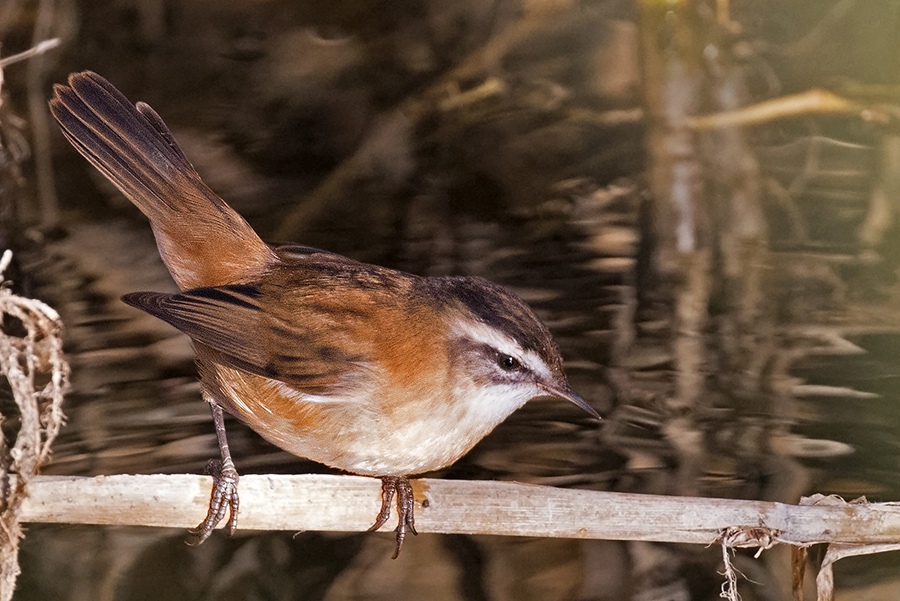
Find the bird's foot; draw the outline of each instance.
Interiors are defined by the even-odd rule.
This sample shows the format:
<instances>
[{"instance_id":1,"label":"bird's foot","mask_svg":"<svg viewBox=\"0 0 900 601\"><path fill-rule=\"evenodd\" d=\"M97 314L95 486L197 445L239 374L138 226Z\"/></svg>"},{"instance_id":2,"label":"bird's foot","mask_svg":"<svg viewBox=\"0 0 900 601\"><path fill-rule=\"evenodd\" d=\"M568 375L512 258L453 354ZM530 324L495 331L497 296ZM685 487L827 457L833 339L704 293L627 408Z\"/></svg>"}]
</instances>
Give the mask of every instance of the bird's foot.
<instances>
[{"instance_id":1,"label":"bird's foot","mask_svg":"<svg viewBox=\"0 0 900 601\"><path fill-rule=\"evenodd\" d=\"M239 476L234 464L228 459L223 465L222 461L213 459L208 462L205 472L213 477L213 486L206 518L196 527L188 531L196 538L187 543L192 546L200 545L208 538L218 523L225 518L226 512L230 511L230 516L226 526L230 536L234 534L237 526L239 505L239 498L237 490Z\"/></svg>"},{"instance_id":2,"label":"bird's foot","mask_svg":"<svg viewBox=\"0 0 900 601\"><path fill-rule=\"evenodd\" d=\"M412 488L408 478L392 476L381 477L382 483L382 505L375 522L367 531L371 532L377 530L386 523L390 516L392 502L396 493L397 497L398 525L396 529L396 536L397 544L392 559L396 559L400 553L408 531L417 536L414 523L414 506L415 502Z\"/></svg>"}]
</instances>

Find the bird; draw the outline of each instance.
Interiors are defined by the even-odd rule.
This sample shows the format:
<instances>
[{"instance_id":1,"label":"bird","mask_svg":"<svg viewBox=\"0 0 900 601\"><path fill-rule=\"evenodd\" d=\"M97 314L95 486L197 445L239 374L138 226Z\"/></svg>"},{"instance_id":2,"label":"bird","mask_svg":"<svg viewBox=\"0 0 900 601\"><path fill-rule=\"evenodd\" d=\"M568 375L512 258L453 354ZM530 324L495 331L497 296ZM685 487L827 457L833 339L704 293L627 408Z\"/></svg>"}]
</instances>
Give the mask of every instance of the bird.
<instances>
[{"instance_id":1,"label":"bird","mask_svg":"<svg viewBox=\"0 0 900 601\"><path fill-rule=\"evenodd\" d=\"M599 419L599 413L569 387L558 347L549 331L524 301L502 285L474 276L421 276L357 261L335 253L303 245L267 246L249 224L204 183L159 115L147 103L133 103L101 75L86 71L69 75L67 85L56 84L49 107L67 140L149 219L161 257L179 288L180 293L136 292L121 297L125 303L167 322L192 339L203 398L210 406L221 456L206 466L214 481L207 515L192 532L194 544L201 544L224 518L230 535L237 529L239 507L238 474L227 441L223 412L228 412L275 445L291 453L348 472L382 479L381 506L370 532L388 522L396 494L397 520L394 559L399 555L408 532L416 535L413 491L408 477L444 468L460 458L515 410L536 397L569 401Z\"/></svg>"}]
</instances>

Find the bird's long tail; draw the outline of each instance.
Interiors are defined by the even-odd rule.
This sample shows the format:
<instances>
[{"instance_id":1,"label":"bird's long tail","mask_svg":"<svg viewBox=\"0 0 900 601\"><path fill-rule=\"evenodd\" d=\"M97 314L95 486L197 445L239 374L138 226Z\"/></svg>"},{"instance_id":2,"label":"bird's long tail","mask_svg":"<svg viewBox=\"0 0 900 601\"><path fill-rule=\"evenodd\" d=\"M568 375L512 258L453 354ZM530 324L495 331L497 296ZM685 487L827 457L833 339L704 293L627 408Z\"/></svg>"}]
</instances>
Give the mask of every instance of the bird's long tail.
<instances>
[{"instance_id":1,"label":"bird's long tail","mask_svg":"<svg viewBox=\"0 0 900 601\"><path fill-rule=\"evenodd\" d=\"M273 260L273 254L243 218L207 187L176 143L165 123L151 107L141 102L134 105L106 79L92 72L87 71L70 75L67 86L56 85L50 107L64 134L76 149L115 185L150 219L161 256L181 289L229 284L247 280L259 273Z\"/></svg>"}]
</instances>

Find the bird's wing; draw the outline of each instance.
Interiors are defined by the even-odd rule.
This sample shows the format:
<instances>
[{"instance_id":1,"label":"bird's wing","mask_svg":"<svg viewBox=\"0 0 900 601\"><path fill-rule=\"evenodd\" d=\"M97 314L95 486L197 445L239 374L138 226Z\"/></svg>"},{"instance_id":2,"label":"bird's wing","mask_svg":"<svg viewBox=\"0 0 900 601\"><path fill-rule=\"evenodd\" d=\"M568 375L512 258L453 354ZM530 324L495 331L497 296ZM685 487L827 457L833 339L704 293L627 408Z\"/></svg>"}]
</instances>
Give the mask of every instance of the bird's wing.
<instances>
[{"instance_id":1,"label":"bird's wing","mask_svg":"<svg viewBox=\"0 0 900 601\"><path fill-rule=\"evenodd\" d=\"M219 352L221 360L230 366L255 374L284 382L302 392L310 394L335 393L352 384L354 373L358 374L370 360L365 348L349 344L354 337L350 336L348 319L334 313L323 315L322 311L329 310L313 302L284 303L284 299L269 299L258 285L249 284L197 288L178 294L141 292L124 295L123 301L167 322L193 339Z\"/></svg>"}]
</instances>

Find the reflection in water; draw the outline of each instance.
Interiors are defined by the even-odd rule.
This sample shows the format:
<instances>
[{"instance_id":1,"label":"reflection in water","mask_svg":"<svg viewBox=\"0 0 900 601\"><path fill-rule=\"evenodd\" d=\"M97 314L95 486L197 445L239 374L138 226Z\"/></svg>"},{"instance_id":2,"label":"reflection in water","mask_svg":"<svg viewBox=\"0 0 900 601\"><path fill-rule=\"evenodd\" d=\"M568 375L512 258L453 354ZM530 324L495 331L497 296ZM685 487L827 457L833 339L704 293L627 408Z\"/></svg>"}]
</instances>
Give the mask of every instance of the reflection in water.
<instances>
[{"instance_id":1,"label":"reflection in water","mask_svg":"<svg viewBox=\"0 0 900 601\"><path fill-rule=\"evenodd\" d=\"M599 428L572 407L533 402L515 414L441 477L500 479L619 491L674 494L688 486L702 495L793 502L813 492L898 500L898 326L894 229L861 243L860 230L870 221L869 194L890 145L856 122L776 123L752 132L752 150L758 158L769 245L761 291L770 308L771 344L744 364L728 364L730 306L713 297L700 357L707 395L689 411L669 404L676 368L667 282L654 281L639 105L634 27L628 7L589 2L536 14L516 3L424 3L419 11L368 13L365 7L316 9L315 4L219 2L215 9L193 0L156 19L152 12L83 2L82 42L66 60L101 72L136 98L145 98L163 114L208 182L267 238L293 224L291 239L419 274L478 274L510 286L535 308L559 341L573 388L608 417ZM24 541L18 599L379 599L708 599L718 595L720 550L642 543L419 535L397 562L389 562L392 534L240 533L232 541L217 533L200 548L187 548L184 531L33 525ZM68 419L46 474L200 472L217 451L207 408L200 400L189 342L166 325L119 303L119 295L138 290L173 290L145 223L111 195L101 194L68 149L59 153L62 201L70 219L19 256L38 293L64 314L74 386L66 407ZM228 424L233 454L242 473L323 471L327 468L282 453L233 420ZM738 554L743 598L787 599L786 549L774 548L757 560ZM870 584L889 557L858 565L854 587ZM472 95L488 76L503 80L502 94ZM762 386L750 391L739 388L741 370L751 370ZM747 30L765 40L764 18L753 11ZM800 3L777 9L818 13L823 2ZM686 457L697 477L686 483L676 477ZM791 60L820 68L821 54ZM412 105L419 120L391 110ZM873 35L873 48L890 48Z\"/></svg>"},{"instance_id":2,"label":"reflection in water","mask_svg":"<svg viewBox=\"0 0 900 601\"><path fill-rule=\"evenodd\" d=\"M646 555L646 571L662 569L706 575L701 581L665 579L665 590L715 585L716 550L691 549L687 555L670 553L657 546L595 541L544 541L423 535L411 541L412 561L389 562L391 535L241 534L234 541L218 535L201 548L185 549L185 533L128 529L34 526L25 542L23 590L50 594L28 554L52 545L63 558L92 546L96 550L72 576L77 582L98 561L107 587L132 587L139 582L156 597L177 598L197 589L214 599L224 573L239 591L271 589L273 598L385 596L392 590L425 591L434 586L449 598L467 595L578 598L599 582L622 595L623 581L599 575L594 566L621 566ZM892 416L897 372L892 363L900 336L867 334L859 328L844 340L831 335L838 330L807 328L803 351L794 353L791 371L798 379L790 427L775 436L765 428L772 416L732 407L711 407L703 418L707 435L702 488L705 495L795 501L800 494L818 491L882 499L897 498L891 449L900 436ZM186 341L151 320L127 315L114 298L84 300L86 317L73 321L71 355L78 380L68 405L69 424L60 438L48 473L200 472L217 448L205 405L201 402ZM618 341L615 325L626 302L635 246L621 232L636 226L635 187L622 185L574 197L575 224L561 223L547 236L545 218L520 218L516 227L470 221L456 228L457 255L473 259L459 262L475 273L490 274L521 292L554 330L564 352L573 386L609 414L613 390L607 365ZM671 491L670 469L675 459L665 435L666 418L650 386L656 376L662 383L670 360L660 348L633 355L631 402L617 406L599 431L577 412L553 403L533 403L515 414L467 456L445 471L444 477L512 479L561 486L664 493ZM229 423L233 449L242 473L318 471L325 468L278 451L237 422ZM541 557L526 581L516 567ZM72 235L60 247L83 249L83 241ZM97 284L91 282L74 287L88 298ZM406 258L421 239L403 244ZM192 582L196 589L171 586L173 581ZM404 259L385 257L383 262L403 266ZM84 589L96 594L94 576ZM146 237L143 252L155 252ZM157 578L162 569L173 578ZM749 563L740 569L760 571Z\"/></svg>"}]
</instances>

